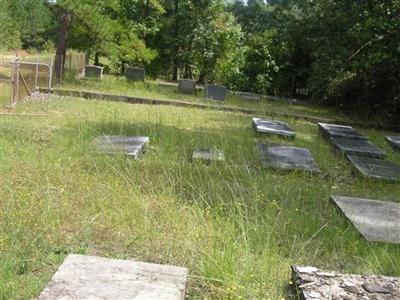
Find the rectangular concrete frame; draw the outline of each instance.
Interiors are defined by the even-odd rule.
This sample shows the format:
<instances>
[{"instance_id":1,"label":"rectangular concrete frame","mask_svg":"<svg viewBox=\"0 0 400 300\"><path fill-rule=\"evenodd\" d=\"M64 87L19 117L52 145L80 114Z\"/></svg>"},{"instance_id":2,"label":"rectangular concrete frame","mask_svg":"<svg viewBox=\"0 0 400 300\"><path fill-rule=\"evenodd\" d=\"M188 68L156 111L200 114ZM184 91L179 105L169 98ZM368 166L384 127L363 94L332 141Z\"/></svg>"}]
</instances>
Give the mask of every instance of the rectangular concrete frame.
<instances>
[{"instance_id":1,"label":"rectangular concrete frame","mask_svg":"<svg viewBox=\"0 0 400 300\"><path fill-rule=\"evenodd\" d=\"M146 263L129 260L112 259L92 256L76 255L71 254L67 256L64 261L40 295L38 300L90 300L98 299L107 300L126 300L130 299L141 300L153 299L166 300L184 300L188 273L186 268L164 265Z\"/></svg>"},{"instance_id":2,"label":"rectangular concrete frame","mask_svg":"<svg viewBox=\"0 0 400 300\"><path fill-rule=\"evenodd\" d=\"M358 139L362 139L366 140L367 138L358 133L353 127L349 126L340 125L323 123L318 123L318 126L321 134L326 137L338 137L345 138Z\"/></svg>"},{"instance_id":3,"label":"rectangular concrete frame","mask_svg":"<svg viewBox=\"0 0 400 300\"><path fill-rule=\"evenodd\" d=\"M178 85L178 90L185 93L195 93L196 91L196 83L194 80L188 79L180 79Z\"/></svg>"},{"instance_id":4,"label":"rectangular concrete frame","mask_svg":"<svg viewBox=\"0 0 400 300\"><path fill-rule=\"evenodd\" d=\"M86 65L85 68L85 78L100 78L100 80L103 76L103 68L99 66L91 65Z\"/></svg>"},{"instance_id":5,"label":"rectangular concrete frame","mask_svg":"<svg viewBox=\"0 0 400 300\"><path fill-rule=\"evenodd\" d=\"M330 141L341 153L349 155L355 155L368 157L379 158L383 159L387 156L383 151L373 144L367 140L359 139L353 139L338 137L330 137Z\"/></svg>"},{"instance_id":6,"label":"rectangular concrete frame","mask_svg":"<svg viewBox=\"0 0 400 300\"><path fill-rule=\"evenodd\" d=\"M264 168L268 168L284 170L293 171L303 171L315 173L316 172L321 172L318 168L312 155L308 149L289 146L279 146L273 145L259 144L258 146L259 150L261 163Z\"/></svg>"},{"instance_id":7,"label":"rectangular concrete frame","mask_svg":"<svg viewBox=\"0 0 400 300\"><path fill-rule=\"evenodd\" d=\"M149 137L139 136L122 136L108 135L104 135L96 138L93 142L98 151L107 154L120 154L124 155L131 156L135 159L139 159L144 152L146 148L149 143Z\"/></svg>"},{"instance_id":8,"label":"rectangular concrete frame","mask_svg":"<svg viewBox=\"0 0 400 300\"><path fill-rule=\"evenodd\" d=\"M213 84L206 84L205 87L205 94L206 98L211 99L222 101L224 101L226 97L227 93L227 88L224 86Z\"/></svg>"},{"instance_id":9,"label":"rectangular concrete frame","mask_svg":"<svg viewBox=\"0 0 400 300\"><path fill-rule=\"evenodd\" d=\"M393 148L394 150L399 151L400 151L400 136L386 136L385 138L388 142Z\"/></svg>"},{"instance_id":10,"label":"rectangular concrete frame","mask_svg":"<svg viewBox=\"0 0 400 300\"><path fill-rule=\"evenodd\" d=\"M351 162L355 169L359 171L365 177L374 179L390 181L395 182L400 181L400 166L397 165L389 161L381 159L350 155L347 155L348 160Z\"/></svg>"},{"instance_id":11,"label":"rectangular concrete frame","mask_svg":"<svg viewBox=\"0 0 400 300\"><path fill-rule=\"evenodd\" d=\"M260 118L253 118L252 123L253 128L257 131L255 132L263 133L279 135L280 136L290 138L294 138L295 134L288 124L283 122L270 120L264 120Z\"/></svg>"},{"instance_id":12,"label":"rectangular concrete frame","mask_svg":"<svg viewBox=\"0 0 400 300\"><path fill-rule=\"evenodd\" d=\"M140 67L128 67L126 70L125 75L128 80L128 81L135 82L144 82L145 80L145 69Z\"/></svg>"},{"instance_id":13,"label":"rectangular concrete frame","mask_svg":"<svg viewBox=\"0 0 400 300\"><path fill-rule=\"evenodd\" d=\"M357 198L338 196L331 196L331 201L339 207L346 217L357 229L366 240L372 242L382 242L387 243L400 244L400 204L394 202Z\"/></svg>"},{"instance_id":14,"label":"rectangular concrete frame","mask_svg":"<svg viewBox=\"0 0 400 300\"><path fill-rule=\"evenodd\" d=\"M193 151L192 157L192 161L199 160L199 161L208 162L217 161L215 162L220 162L225 160L224 152L223 150L213 149L197 149Z\"/></svg>"}]
</instances>

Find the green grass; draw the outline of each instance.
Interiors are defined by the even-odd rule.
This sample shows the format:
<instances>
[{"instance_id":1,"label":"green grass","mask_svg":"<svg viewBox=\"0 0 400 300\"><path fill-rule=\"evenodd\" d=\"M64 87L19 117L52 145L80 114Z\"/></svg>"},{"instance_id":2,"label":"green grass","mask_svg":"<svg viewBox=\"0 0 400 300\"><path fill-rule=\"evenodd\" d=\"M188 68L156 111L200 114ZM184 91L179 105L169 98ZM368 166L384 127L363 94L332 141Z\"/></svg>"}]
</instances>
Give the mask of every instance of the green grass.
<instances>
[{"instance_id":1,"label":"green grass","mask_svg":"<svg viewBox=\"0 0 400 300\"><path fill-rule=\"evenodd\" d=\"M290 123L297 133L296 140L290 141L255 135L251 127L251 117L238 114L182 108L53 98L48 117L28 117L0 116L0 299L30 299L37 296L68 253L80 253L186 266L190 272L188 299L279 299L287 297L291 264L305 264L344 272L371 273L400 276L400 246L366 242L329 201L330 194L366 197L400 202L400 185L366 180L353 173L348 161L333 152L327 141L320 137L316 125L299 120L279 118ZM261 169L255 144L259 141L289 144L310 148L321 170L321 174L312 176L301 173L285 173ZM141 160L135 161L125 157L95 154L90 146L93 138L101 134L145 135L150 137L150 148ZM224 150L227 162L207 165L189 162L191 150L199 147L216 147ZM400 163L400 155L391 150L383 138L383 132L360 130L387 152L391 160Z\"/></svg>"},{"instance_id":2,"label":"green grass","mask_svg":"<svg viewBox=\"0 0 400 300\"><path fill-rule=\"evenodd\" d=\"M102 91L102 92L159 99L171 100L179 100L183 101L217 105L223 105L257 110L261 111L278 112L307 115L316 117L320 117L340 119L344 119L344 114L337 110L318 105L314 105L310 104L306 105L288 105L288 102L283 100L279 101L268 100L260 101L244 100L234 94L229 94L225 102L221 102L208 100L204 98L204 92L199 92L197 96L178 92L176 87L161 85L156 81L147 80L146 83L130 83L122 76L105 75L102 80L73 80L69 82L65 82L59 87L63 89L90 91Z\"/></svg>"}]
</instances>

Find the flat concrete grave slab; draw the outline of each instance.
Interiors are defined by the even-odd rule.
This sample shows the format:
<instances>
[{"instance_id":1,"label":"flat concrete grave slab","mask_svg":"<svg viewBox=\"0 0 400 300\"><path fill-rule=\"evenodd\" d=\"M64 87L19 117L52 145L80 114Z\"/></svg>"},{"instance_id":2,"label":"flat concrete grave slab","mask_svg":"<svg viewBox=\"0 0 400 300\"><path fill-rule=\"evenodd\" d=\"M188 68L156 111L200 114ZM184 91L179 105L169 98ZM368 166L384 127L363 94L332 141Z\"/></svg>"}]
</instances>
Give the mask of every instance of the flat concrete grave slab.
<instances>
[{"instance_id":1,"label":"flat concrete grave slab","mask_svg":"<svg viewBox=\"0 0 400 300\"><path fill-rule=\"evenodd\" d=\"M367 138L358 133L354 128L350 126L338 125L334 124L318 123L318 125L319 129L322 134L323 135L327 137L337 137L355 139L364 139L366 140Z\"/></svg>"},{"instance_id":2,"label":"flat concrete grave slab","mask_svg":"<svg viewBox=\"0 0 400 300\"><path fill-rule=\"evenodd\" d=\"M103 74L103 68L99 66L91 65L86 65L85 68L85 77L88 78L102 78Z\"/></svg>"},{"instance_id":3,"label":"flat concrete grave slab","mask_svg":"<svg viewBox=\"0 0 400 300\"><path fill-rule=\"evenodd\" d=\"M386 136L385 138L388 142L395 150L400 151L400 136Z\"/></svg>"},{"instance_id":4,"label":"flat concrete grave slab","mask_svg":"<svg viewBox=\"0 0 400 300\"><path fill-rule=\"evenodd\" d=\"M262 133L273 134L281 136L290 138L294 138L295 137L295 133L294 132L287 123L281 122L279 121L265 120L258 118L253 118L252 124L254 129L256 130L256 132Z\"/></svg>"},{"instance_id":5,"label":"flat concrete grave slab","mask_svg":"<svg viewBox=\"0 0 400 300\"><path fill-rule=\"evenodd\" d=\"M367 140L336 137L331 137L330 140L333 145L341 152L344 154L361 156L379 158L385 158L386 154L380 149L376 146Z\"/></svg>"},{"instance_id":6,"label":"flat concrete grave slab","mask_svg":"<svg viewBox=\"0 0 400 300\"><path fill-rule=\"evenodd\" d=\"M125 75L128 80L128 81L135 82L144 82L145 78L145 69L140 67L128 67L126 70Z\"/></svg>"},{"instance_id":7,"label":"flat concrete grave slab","mask_svg":"<svg viewBox=\"0 0 400 300\"><path fill-rule=\"evenodd\" d=\"M141 136L120 136L105 135L97 137L94 141L94 144L98 151L103 153L110 154L123 154L128 156L132 156L133 158L138 159L145 150L149 142L149 138Z\"/></svg>"},{"instance_id":8,"label":"flat concrete grave slab","mask_svg":"<svg viewBox=\"0 0 400 300\"><path fill-rule=\"evenodd\" d=\"M308 149L289 146L279 146L273 145L259 144L258 146L260 154L261 163L264 168L269 168L285 170L295 170L311 172L319 172L318 168L313 157Z\"/></svg>"},{"instance_id":9,"label":"flat concrete grave slab","mask_svg":"<svg viewBox=\"0 0 400 300\"><path fill-rule=\"evenodd\" d=\"M51 280L39 296L39 300L67 300L71 299L87 300L91 299L114 300L125 300L129 299L142 300L149 299L172 300L183 300L185 295L186 285L188 273L188 269L179 267L138 262L128 260L112 259L92 256L76 255L68 255Z\"/></svg>"},{"instance_id":10,"label":"flat concrete grave slab","mask_svg":"<svg viewBox=\"0 0 400 300\"><path fill-rule=\"evenodd\" d=\"M382 180L393 181L400 181L400 166L397 165L389 161L381 159L365 157L352 155L347 155L348 160L352 163L355 168L364 176L370 178Z\"/></svg>"},{"instance_id":11,"label":"flat concrete grave slab","mask_svg":"<svg viewBox=\"0 0 400 300\"><path fill-rule=\"evenodd\" d=\"M262 96L261 95L249 92L239 92L240 99L241 98L245 100L251 100L256 101L261 100Z\"/></svg>"},{"instance_id":12,"label":"flat concrete grave slab","mask_svg":"<svg viewBox=\"0 0 400 300\"><path fill-rule=\"evenodd\" d=\"M367 241L400 244L400 203L396 203L387 201L383 201L360 198L355 198L339 196L331 196L331 200L335 203L349 220L363 236Z\"/></svg>"},{"instance_id":13,"label":"flat concrete grave slab","mask_svg":"<svg viewBox=\"0 0 400 300\"><path fill-rule=\"evenodd\" d=\"M198 161L209 162L216 161L216 162L225 160L224 152L223 150L213 149L197 149L193 151L192 158L193 161Z\"/></svg>"},{"instance_id":14,"label":"flat concrete grave slab","mask_svg":"<svg viewBox=\"0 0 400 300\"><path fill-rule=\"evenodd\" d=\"M224 86L213 84L206 84L205 87L205 92L206 98L223 101L225 100L227 93L227 88Z\"/></svg>"},{"instance_id":15,"label":"flat concrete grave slab","mask_svg":"<svg viewBox=\"0 0 400 300\"><path fill-rule=\"evenodd\" d=\"M181 79L179 80L178 89L179 91L187 93L195 93L196 89L196 83L194 80L188 79Z\"/></svg>"},{"instance_id":16,"label":"flat concrete grave slab","mask_svg":"<svg viewBox=\"0 0 400 300\"><path fill-rule=\"evenodd\" d=\"M314 267L306 266L292 266L292 280L301 299L308 300L339 300L343 299L352 300L391 300L400 299L400 278L377 275L363 275L343 274L336 272L324 271Z\"/></svg>"}]
</instances>

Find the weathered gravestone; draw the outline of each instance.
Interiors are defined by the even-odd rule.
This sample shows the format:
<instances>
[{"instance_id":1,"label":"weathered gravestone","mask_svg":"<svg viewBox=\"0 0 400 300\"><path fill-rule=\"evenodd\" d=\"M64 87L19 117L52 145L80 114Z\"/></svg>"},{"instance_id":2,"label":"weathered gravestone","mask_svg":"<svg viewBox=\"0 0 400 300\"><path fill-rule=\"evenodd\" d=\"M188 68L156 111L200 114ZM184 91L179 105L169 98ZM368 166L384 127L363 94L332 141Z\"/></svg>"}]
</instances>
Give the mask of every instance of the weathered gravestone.
<instances>
[{"instance_id":1,"label":"weathered gravestone","mask_svg":"<svg viewBox=\"0 0 400 300\"><path fill-rule=\"evenodd\" d=\"M304 266L292 266L292 280L298 295L298 299L309 300L368 300L391 300L400 299L400 278L394 277L371 275L363 275L343 274L335 272L327 272L314 267Z\"/></svg>"},{"instance_id":2,"label":"weathered gravestone","mask_svg":"<svg viewBox=\"0 0 400 300\"><path fill-rule=\"evenodd\" d=\"M227 88L224 86L213 84L206 84L205 87L205 92L206 98L223 101L225 100L227 93Z\"/></svg>"},{"instance_id":3,"label":"weathered gravestone","mask_svg":"<svg viewBox=\"0 0 400 300\"><path fill-rule=\"evenodd\" d=\"M241 98L245 100L251 100L256 101L261 100L262 96L261 95L249 92L239 92L240 99Z\"/></svg>"},{"instance_id":4,"label":"weathered gravestone","mask_svg":"<svg viewBox=\"0 0 400 300\"><path fill-rule=\"evenodd\" d=\"M351 155L347 155L348 159L357 170L364 176L368 178L383 180L392 181L400 181L400 166L397 165L389 161L381 159L359 156Z\"/></svg>"},{"instance_id":5,"label":"weathered gravestone","mask_svg":"<svg viewBox=\"0 0 400 300\"><path fill-rule=\"evenodd\" d=\"M108 154L121 154L131 156L137 160L145 150L149 142L149 138L140 136L112 136L104 135L97 137L94 141L94 145L100 152Z\"/></svg>"},{"instance_id":6,"label":"weathered gravestone","mask_svg":"<svg viewBox=\"0 0 400 300\"><path fill-rule=\"evenodd\" d=\"M103 68L99 66L91 65L86 65L85 68L85 77L88 78L102 78L103 76Z\"/></svg>"},{"instance_id":7,"label":"weathered gravestone","mask_svg":"<svg viewBox=\"0 0 400 300\"><path fill-rule=\"evenodd\" d=\"M114 300L138 299L184 300L188 273L188 269L179 267L138 262L128 260L112 259L92 256L76 255L68 255L51 280L39 296L39 300L64 300L71 299L87 300L91 299Z\"/></svg>"},{"instance_id":8,"label":"weathered gravestone","mask_svg":"<svg viewBox=\"0 0 400 300\"><path fill-rule=\"evenodd\" d=\"M192 155L192 160L195 161L200 161L208 163L214 161L218 162L219 161L224 161L225 159L224 152L223 150L211 149L195 149Z\"/></svg>"},{"instance_id":9,"label":"weathered gravestone","mask_svg":"<svg viewBox=\"0 0 400 300\"><path fill-rule=\"evenodd\" d=\"M400 151L400 136L387 136L385 137L388 142L393 148L394 149L398 151Z\"/></svg>"},{"instance_id":10,"label":"weathered gravestone","mask_svg":"<svg viewBox=\"0 0 400 300\"><path fill-rule=\"evenodd\" d=\"M366 140L367 138L358 133L354 128L350 126L338 125L334 124L318 123L318 126L320 131L323 136L330 137L336 137L354 139L364 139Z\"/></svg>"},{"instance_id":11,"label":"weathered gravestone","mask_svg":"<svg viewBox=\"0 0 400 300\"><path fill-rule=\"evenodd\" d=\"M125 75L128 80L128 81L135 82L144 82L145 78L145 70L144 68L136 67L128 67L126 70Z\"/></svg>"},{"instance_id":12,"label":"weathered gravestone","mask_svg":"<svg viewBox=\"0 0 400 300\"><path fill-rule=\"evenodd\" d=\"M338 196L331 196L331 200L336 204L348 219L357 229L367 241L400 244L400 203L359 198L355 198Z\"/></svg>"},{"instance_id":13,"label":"weathered gravestone","mask_svg":"<svg viewBox=\"0 0 400 300\"><path fill-rule=\"evenodd\" d=\"M294 138L295 137L295 133L294 132L287 123L281 122L279 121L265 120L258 118L253 118L252 125L256 132L262 133L273 134L281 136L290 138Z\"/></svg>"},{"instance_id":14,"label":"weathered gravestone","mask_svg":"<svg viewBox=\"0 0 400 300\"><path fill-rule=\"evenodd\" d=\"M385 158L386 154L383 151L367 140L361 139L355 139L339 137L331 137L330 140L333 145L341 152L344 154L361 156L379 158Z\"/></svg>"},{"instance_id":15,"label":"weathered gravestone","mask_svg":"<svg viewBox=\"0 0 400 300\"><path fill-rule=\"evenodd\" d=\"M313 157L308 149L289 146L277 146L273 145L259 144L258 146L260 154L261 163L264 168L269 168L285 170L295 170L311 172L319 172L318 168Z\"/></svg>"},{"instance_id":16,"label":"weathered gravestone","mask_svg":"<svg viewBox=\"0 0 400 300\"><path fill-rule=\"evenodd\" d=\"M178 87L179 91L187 93L195 93L196 89L196 83L194 80L188 79L180 79L179 82Z\"/></svg>"}]
</instances>

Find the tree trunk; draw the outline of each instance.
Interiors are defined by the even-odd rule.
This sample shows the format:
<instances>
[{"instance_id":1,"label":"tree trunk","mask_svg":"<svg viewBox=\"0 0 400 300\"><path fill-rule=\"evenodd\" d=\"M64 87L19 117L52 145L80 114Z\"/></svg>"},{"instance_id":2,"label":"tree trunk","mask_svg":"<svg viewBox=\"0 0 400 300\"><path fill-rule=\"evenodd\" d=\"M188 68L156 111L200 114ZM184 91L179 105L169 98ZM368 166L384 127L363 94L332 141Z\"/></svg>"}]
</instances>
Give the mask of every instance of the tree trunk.
<instances>
[{"instance_id":1,"label":"tree trunk","mask_svg":"<svg viewBox=\"0 0 400 300\"><path fill-rule=\"evenodd\" d=\"M61 16L60 21L59 35L57 44L55 62L55 79L56 83L61 83L62 77L64 67L65 57L67 49L68 35L72 17L71 12L63 11Z\"/></svg>"},{"instance_id":2,"label":"tree trunk","mask_svg":"<svg viewBox=\"0 0 400 300\"><path fill-rule=\"evenodd\" d=\"M99 61L99 53L100 52L96 51L95 56L95 60L94 64L97 66L99 66L100 62Z\"/></svg>"},{"instance_id":3,"label":"tree trunk","mask_svg":"<svg viewBox=\"0 0 400 300\"><path fill-rule=\"evenodd\" d=\"M175 0L174 4L175 22L175 26L174 30L175 38L174 52L173 67L173 80L176 81L178 80L178 68L179 60L178 62L179 48L178 40L179 26L179 20L178 16L179 10L179 0Z\"/></svg>"}]
</instances>

